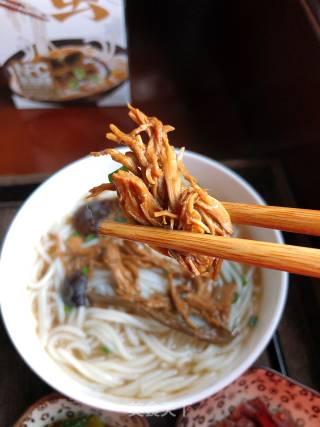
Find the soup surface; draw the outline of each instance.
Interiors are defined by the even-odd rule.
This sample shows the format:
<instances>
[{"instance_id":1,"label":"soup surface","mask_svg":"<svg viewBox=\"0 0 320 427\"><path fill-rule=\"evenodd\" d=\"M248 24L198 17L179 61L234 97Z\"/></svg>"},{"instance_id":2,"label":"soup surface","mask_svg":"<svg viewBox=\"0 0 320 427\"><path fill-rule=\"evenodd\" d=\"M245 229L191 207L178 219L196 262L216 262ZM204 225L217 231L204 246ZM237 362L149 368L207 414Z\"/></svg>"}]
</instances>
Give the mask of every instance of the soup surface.
<instances>
[{"instance_id":1,"label":"soup surface","mask_svg":"<svg viewBox=\"0 0 320 427\"><path fill-rule=\"evenodd\" d=\"M38 336L43 346L56 363L78 382L90 386L96 393L121 399L160 400L206 386L218 380L221 374L235 362L251 330L258 320L260 288L257 270L224 260L218 279L195 278L176 261L142 245L118 239L99 237L96 233L97 225L103 217L116 221L126 221L115 199L103 199L87 203L81 202L74 212L53 226L49 233L43 237L37 248L36 277L29 286L32 307L36 320ZM189 317L184 317L184 310L187 306ZM210 300L211 306L204 305L205 299Z\"/></svg>"}]
</instances>

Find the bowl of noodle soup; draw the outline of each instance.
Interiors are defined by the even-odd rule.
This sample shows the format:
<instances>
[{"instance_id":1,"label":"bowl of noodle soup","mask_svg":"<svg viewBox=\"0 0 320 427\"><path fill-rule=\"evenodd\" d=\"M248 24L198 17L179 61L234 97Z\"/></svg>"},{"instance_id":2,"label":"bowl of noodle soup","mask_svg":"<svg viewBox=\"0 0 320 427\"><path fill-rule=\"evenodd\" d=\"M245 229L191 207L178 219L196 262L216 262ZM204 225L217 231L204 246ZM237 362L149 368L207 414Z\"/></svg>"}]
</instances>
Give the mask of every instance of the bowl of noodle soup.
<instances>
[{"instance_id":1,"label":"bowl of noodle soup","mask_svg":"<svg viewBox=\"0 0 320 427\"><path fill-rule=\"evenodd\" d=\"M145 316L112 306L80 306L71 310L62 303L60 290L66 275L65 266L58 257L52 256L53 236L61 252L74 232L70 218L77 208L84 204L89 189L103 182L107 174L112 172L120 166L109 157L86 157L67 166L50 177L27 200L17 214L7 234L2 251L0 267L1 286L0 291L2 313L7 330L17 350L31 368L45 381L57 390L74 399L96 408L127 413L155 413L180 408L210 396L232 382L251 366L267 345L279 322L286 301L288 273L254 268L224 261L216 286L233 283L236 291L230 314L230 325L235 337L226 345L214 344L195 339ZM208 191L219 200L260 204L265 203L252 187L231 170L204 156L186 150L184 161L189 170ZM141 268L138 273L142 292L157 291L164 284L161 269ZM238 236L279 243L283 242L281 232L253 227L235 227ZM97 268L90 277L87 285L103 295L107 292L111 279L110 272ZM94 238L83 242L84 247L94 246L97 242Z\"/></svg>"}]
</instances>

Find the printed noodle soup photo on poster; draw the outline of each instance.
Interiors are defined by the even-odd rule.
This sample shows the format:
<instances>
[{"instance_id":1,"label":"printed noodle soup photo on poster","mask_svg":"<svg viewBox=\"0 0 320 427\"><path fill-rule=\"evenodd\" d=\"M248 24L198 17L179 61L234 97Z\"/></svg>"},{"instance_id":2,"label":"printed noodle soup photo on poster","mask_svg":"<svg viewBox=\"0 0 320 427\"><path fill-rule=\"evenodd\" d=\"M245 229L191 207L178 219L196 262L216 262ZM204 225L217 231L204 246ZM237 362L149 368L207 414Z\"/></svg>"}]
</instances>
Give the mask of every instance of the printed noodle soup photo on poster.
<instances>
[{"instance_id":1,"label":"printed noodle soup photo on poster","mask_svg":"<svg viewBox=\"0 0 320 427\"><path fill-rule=\"evenodd\" d=\"M130 101L130 91L126 34L124 12L124 2L120 0L99 0L95 1L85 0L29 0L25 1L1 0L0 5L0 44L0 61L12 93L13 102L17 108L42 108L63 106L72 102L93 103L99 106L108 106L123 105Z\"/></svg>"}]
</instances>

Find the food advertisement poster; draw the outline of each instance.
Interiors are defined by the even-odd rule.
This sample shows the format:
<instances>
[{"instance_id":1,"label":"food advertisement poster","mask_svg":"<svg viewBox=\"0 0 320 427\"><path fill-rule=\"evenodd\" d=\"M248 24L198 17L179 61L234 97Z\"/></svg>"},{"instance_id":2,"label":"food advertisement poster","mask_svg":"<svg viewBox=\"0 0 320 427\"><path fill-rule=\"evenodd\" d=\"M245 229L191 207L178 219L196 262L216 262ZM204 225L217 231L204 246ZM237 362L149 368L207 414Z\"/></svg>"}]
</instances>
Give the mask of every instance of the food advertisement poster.
<instances>
[{"instance_id":1,"label":"food advertisement poster","mask_svg":"<svg viewBox=\"0 0 320 427\"><path fill-rule=\"evenodd\" d=\"M13 102L17 108L36 108L63 107L71 104L93 104L97 106L113 106L124 105L130 101L130 88L128 64L127 43L124 12L124 1L120 0L28 0L24 1L0 0L0 63L12 94Z\"/></svg>"}]
</instances>

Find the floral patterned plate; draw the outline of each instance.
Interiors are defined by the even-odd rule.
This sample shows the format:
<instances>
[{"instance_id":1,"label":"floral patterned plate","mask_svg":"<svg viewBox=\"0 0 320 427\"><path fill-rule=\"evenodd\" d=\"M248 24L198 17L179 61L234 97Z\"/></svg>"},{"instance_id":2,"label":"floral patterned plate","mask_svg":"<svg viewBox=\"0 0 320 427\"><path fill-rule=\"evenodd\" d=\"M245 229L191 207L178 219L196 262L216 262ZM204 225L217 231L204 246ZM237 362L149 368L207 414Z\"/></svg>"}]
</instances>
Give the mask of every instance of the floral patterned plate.
<instances>
[{"instance_id":1,"label":"floral patterned plate","mask_svg":"<svg viewBox=\"0 0 320 427\"><path fill-rule=\"evenodd\" d=\"M186 408L183 415L178 419L176 427L197 427L199 426L208 427L212 424L227 417L233 409L243 402L256 398L260 398L264 402L271 412L279 409L288 410L292 417L298 427L320 427L320 394L315 391L300 384L270 369L260 368L251 368L244 374L231 384L216 394L205 400Z\"/></svg>"},{"instance_id":2,"label":"floral patterned plate","mask_svg":"<svg viewBox=\"0 0 320 427\"><path fill-rule=\"evenodd\" d=\"M58 394L52 394L35 402L20 418L14 425L13 427L48 427L55 422L61 420L71 419L81 415L97 415L101 421L112 427L149 427L148 423L143 417L111 412L103 411L89 407L83 404L70 399Z\"/></svg>"}]
</instances>

